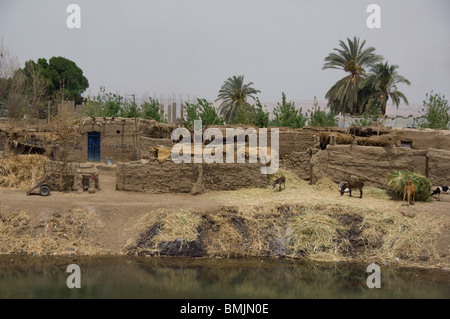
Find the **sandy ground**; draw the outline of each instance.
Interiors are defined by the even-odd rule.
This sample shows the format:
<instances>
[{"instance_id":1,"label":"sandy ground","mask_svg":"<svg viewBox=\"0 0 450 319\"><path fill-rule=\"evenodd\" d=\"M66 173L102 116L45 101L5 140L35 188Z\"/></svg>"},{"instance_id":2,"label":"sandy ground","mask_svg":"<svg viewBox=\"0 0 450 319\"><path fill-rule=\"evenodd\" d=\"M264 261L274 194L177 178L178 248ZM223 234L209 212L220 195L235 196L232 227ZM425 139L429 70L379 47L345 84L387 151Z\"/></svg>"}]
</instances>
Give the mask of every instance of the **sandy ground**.
<instances>
[{"instance_id":1,"label":"sandy ground","mask_svg":"<svg viewBox=\"0 0 450 319\"><path fill-rule=\"evenodd\" d=\"M213 210L225 205L234 205L246 203L254 205L263 205L268 202L315 204L341 204L350 206L354 205L359 207L363 205L369 209L387 209L395 211L417 214L429 214L437 216L446 222L450 222L450 195L441 195L441 201L434 200L429 203L418 202L412 206L406 206L400 201L387 198L377 198L368 193L360 199L357 189L352 198L347 195L340 196L339 192L321 192L307 186L303 189L288 187L282 191L275 191L268 189L258 189L242 192L237 191L225 192L208 192L195 196L188 194L152 194L115 191L115 172L110 169L100 169L100 190L93 194L87 192L79 193L66 193L52 192L50 196L44 197L38 195L26 196L26 190L18 190L0 189L0 205L4 207L6 211L16 209L26 209L39 219L46 214L78 208L94 210L100 215L104 227L95 240L108 252L114 254L120 252L130 237L138 235L125 230L127 223L141 215L160 208L172 209L189 208L200 211ZM450 231L441 236L439 244L445 247L450 247Z\"/></svg>"}]
</instances>

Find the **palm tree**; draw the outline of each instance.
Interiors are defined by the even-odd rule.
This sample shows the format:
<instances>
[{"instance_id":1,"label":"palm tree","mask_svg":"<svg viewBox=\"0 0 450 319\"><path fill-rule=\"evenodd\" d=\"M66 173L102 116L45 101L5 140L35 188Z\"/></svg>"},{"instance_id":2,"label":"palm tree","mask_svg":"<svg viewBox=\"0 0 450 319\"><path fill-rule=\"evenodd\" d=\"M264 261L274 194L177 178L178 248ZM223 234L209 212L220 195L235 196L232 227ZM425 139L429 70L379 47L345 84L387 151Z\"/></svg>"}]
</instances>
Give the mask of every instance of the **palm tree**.
<instances>
[{"instance_id":1,"label":"palm tree","mask_svg":"<svg viewBox=\"0 0 450 319\"><path fill-rule=\"evenodd\" d=\"M332 86L325 96L328 100L328 105L330 108L331 112L345 114L343 113L360 114L362 110L358 101L358 95L359 85L365 76L365 68L373 65L383 59L381 55L374 54L375 48L371 47L364 49L365 39L361 44L359 38L354 37L353 41L347 37L347 44L341 40L339 41L340 49L334 48L337 53L330 53L325 59L325 63L322 69L340 69L350 74L340 80Z\"/></svg>"},{"instance_id":2,"label":"palm tree","mask_svg":"<svg viewBox=\"0 0 450 319\"><path fill-rule=\"evenodd\" d=\"M227 123L232 123L235 115L244 103L247 103L247 98L249 97L255 100L254 94L260 93L260 91L252 88L253 82L250 82L244 85L244 75L238 76L233 76L227 79L224 83L219 91L218 97L215 101L222 101L219 107L219 112Z\"/></svg>"},{"instance_id":3,"label":"palm tree","mask_svg":"<svg viewBox=\"0 0 450 319\"><path fill-rule=\"evenodd\" d=\"M411 84L409 80L397 73L398 65L393 65L389 66L388 62L384 63L378 63L372 67L371 72L361 84L360 102L365 105L371 101L379 104L380 108L379 113L384 114L386 113L386 108L387 102L390 98L394 104L398 107L401 100L403 100L408 106L408 101L405 95L397 89L397 84L400 83Z\"/></svg>"}]
</instances>

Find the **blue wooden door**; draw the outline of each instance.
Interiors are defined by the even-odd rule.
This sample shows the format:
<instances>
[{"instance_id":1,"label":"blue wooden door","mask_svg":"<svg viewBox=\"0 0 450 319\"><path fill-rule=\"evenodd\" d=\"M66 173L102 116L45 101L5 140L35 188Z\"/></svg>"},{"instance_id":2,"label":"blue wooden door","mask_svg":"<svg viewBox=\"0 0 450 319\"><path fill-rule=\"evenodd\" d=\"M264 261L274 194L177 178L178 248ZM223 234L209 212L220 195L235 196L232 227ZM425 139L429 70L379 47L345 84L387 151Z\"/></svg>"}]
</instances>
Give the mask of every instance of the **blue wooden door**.
<instances>
[{"instance_id":1,"label":"blue wooden door","mask_svg":"<svg viewBox=\"0 0 450 319\"><path fill-rule=\"evenodd\" d=\"M88 132L88 161L94 161L99 162L100 160L100 132Z\"/></svg>"}]
</instances>

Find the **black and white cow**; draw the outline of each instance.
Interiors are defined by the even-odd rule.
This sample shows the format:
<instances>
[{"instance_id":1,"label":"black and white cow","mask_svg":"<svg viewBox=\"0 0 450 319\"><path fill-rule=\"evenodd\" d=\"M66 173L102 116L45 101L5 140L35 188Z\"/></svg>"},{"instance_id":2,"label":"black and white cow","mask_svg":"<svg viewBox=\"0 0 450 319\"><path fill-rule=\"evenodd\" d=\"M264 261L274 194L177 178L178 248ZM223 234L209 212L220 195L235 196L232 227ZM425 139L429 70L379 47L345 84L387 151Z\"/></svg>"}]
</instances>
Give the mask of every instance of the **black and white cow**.
<instances>
[{"instance_id":1,"label":"black and white cow","mask_svg":"<svg viewBox=\"0 0 450 319\"><path fill-rule=\"evenodd\" d=\"M448 186L439 186L432 192L431 196L437 195L437 200L440 201L440 195L444 193L446 193L450 194L450 187Z\"/></svg>"}]
</instances>

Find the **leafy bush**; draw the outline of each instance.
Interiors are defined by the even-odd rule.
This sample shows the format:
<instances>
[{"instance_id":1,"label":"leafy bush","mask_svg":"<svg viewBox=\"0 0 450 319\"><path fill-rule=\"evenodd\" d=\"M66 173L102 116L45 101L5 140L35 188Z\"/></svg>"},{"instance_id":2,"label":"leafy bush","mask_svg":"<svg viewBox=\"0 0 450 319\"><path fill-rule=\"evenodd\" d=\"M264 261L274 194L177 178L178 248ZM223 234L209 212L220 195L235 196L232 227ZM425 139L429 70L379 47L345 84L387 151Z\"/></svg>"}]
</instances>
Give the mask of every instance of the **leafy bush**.
<instances>
[{"instance_id":1,"label":"leafy bush","mask_svg":"<svg viewBox=\"0 0 450 319\"><path fill-rule=\"evenodd\" d=\"M428 202L431 201L431 190L432 184L431 180L419 174L404 170L395 170L390 173L386 175L386 181L399 196L403 199L403 192L408 180L411 180L416 188L415 199L418 201L424 201Z\"/></svg>"},{"instance_id":2,"label":"leafy bush","mask_svg":"<svg viewBox=\"0 0 450 319\"><path fill-rule=\"evenodd\" d=\"M286 127L297 128L302 128L305 126L307 119L302 112L302 108L296 109L294 102L287 102L285 93L283 91L282 96L282 104L278 103L277 107L273 111L274 118L270 126Z\"/></svg>"},{"instance_id":3,"label":"leafy bush","mask_svg":"<svg viewBox=\"0 0 450 319\"><path fill-rule=\"evenodd\" d=\"M424 112L423 119L419 124L419 127L423 128L444 129L449 129L450 125L450 106L445 98L445 95L441 96L441 93L433 94L433 90L431 93L426 95L426 100L423 101L423 105L422 112Z\"/></svg>"},{"instance_id":4,"label":"leafy bush","mask_svg":"<svg viewBox=\"0 0 450 319\"><path fill-rule=\"evenodd\" d=\"M307 111L308 121L308 125L312 127L329 127L336 126L335 114L332 112L325 112L327 111L321 109L319 105L316 97L314 97L314 100L313 109L308 112Z\"/></svg>"}]
</instances>

